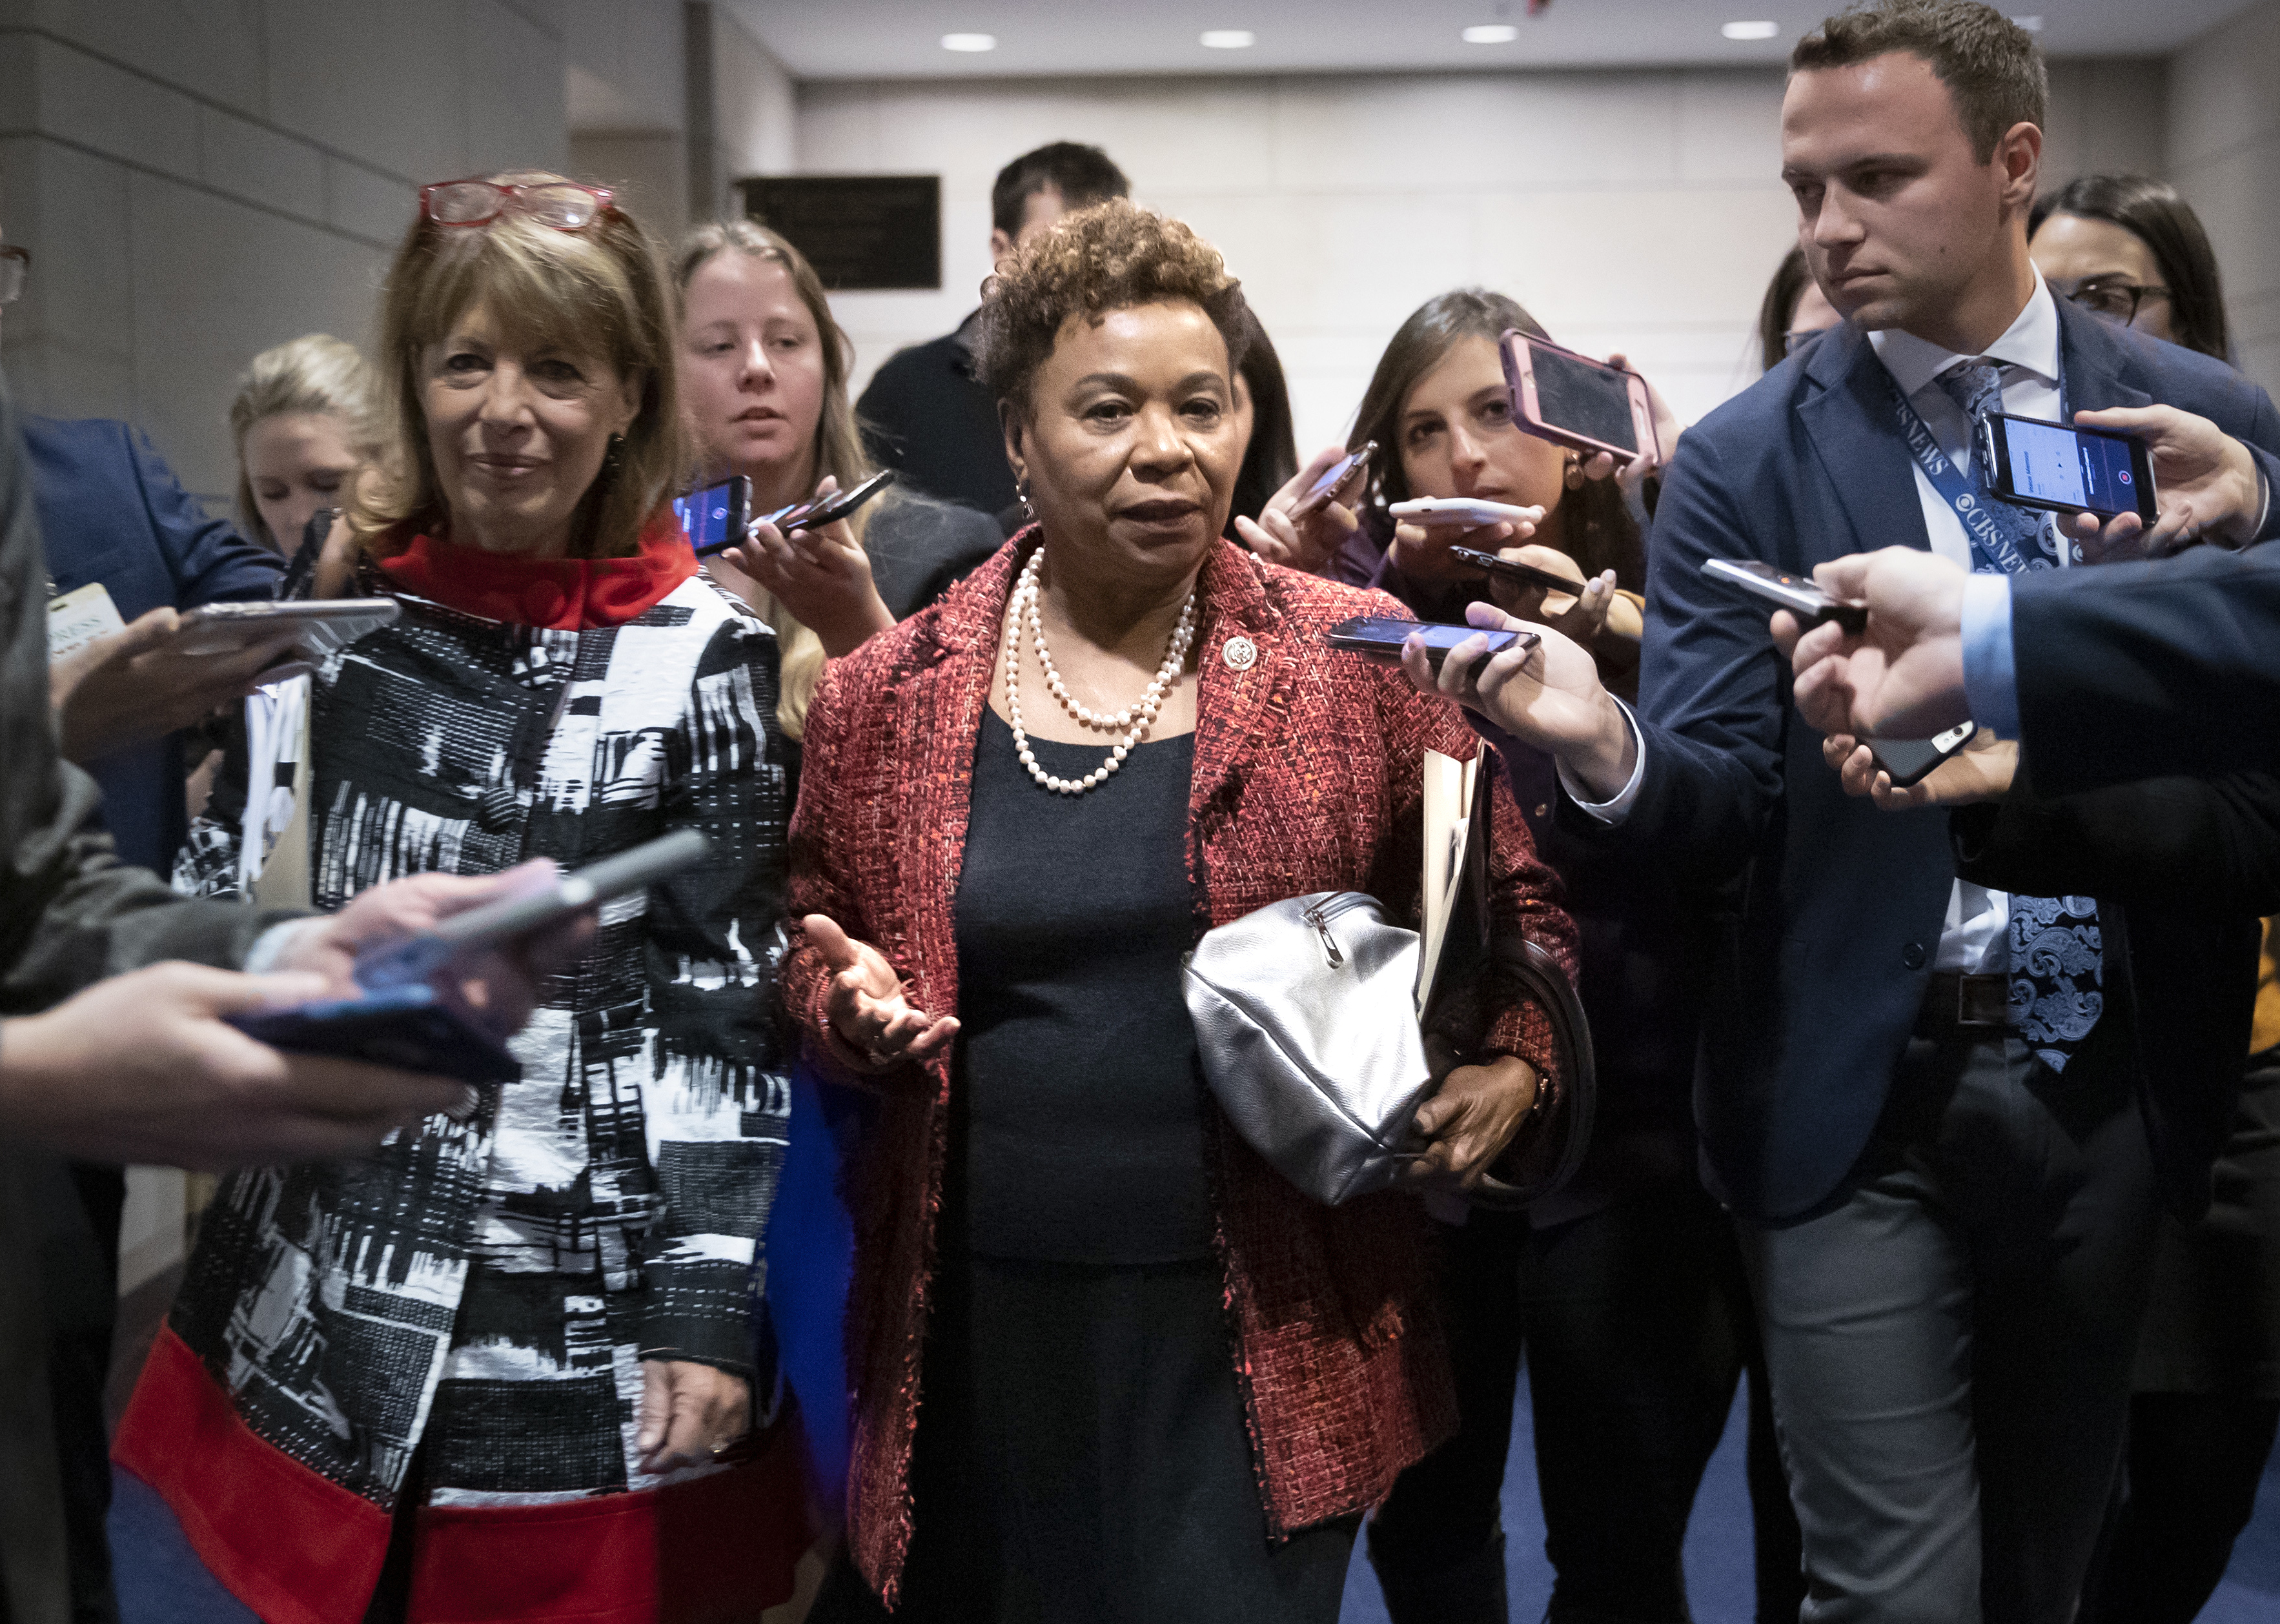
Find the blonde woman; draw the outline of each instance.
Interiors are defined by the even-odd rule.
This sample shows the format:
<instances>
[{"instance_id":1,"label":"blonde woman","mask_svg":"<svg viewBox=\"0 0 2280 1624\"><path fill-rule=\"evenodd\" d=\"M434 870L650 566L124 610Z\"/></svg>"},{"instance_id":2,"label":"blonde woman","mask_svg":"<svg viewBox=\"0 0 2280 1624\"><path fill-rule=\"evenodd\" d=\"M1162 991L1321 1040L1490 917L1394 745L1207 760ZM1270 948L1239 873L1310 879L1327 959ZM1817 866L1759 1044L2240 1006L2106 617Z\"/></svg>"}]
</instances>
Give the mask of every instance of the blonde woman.
<instances>
[{"instance_id":1,"label":"blonde woman","mask_svg":"<svg viewBox=\"0 0 2280 1624\"><path fill-rule=\"evenodd\" d=\"M790 749L776 726L777 643L766 627L699 574L668 504L683 469L669 279L646 235L600 191L539 173L430 185L385 289L379 350L390 438L384 473L353 507L353 590L397 597L402 619L337 655L312 678L308 847L313 904L330 909L377 881L420 870L484 874L539 855L581 865L683 827L712 836L708 862L607 911L591 950L551 983L515 1048L521 1080L486 1089L468 1121L435 1118L366 1161L266 1169L233 1177L206 1215L184 1288L120 1428L115 1459L163 1496L214 1576L262 1617L320 1620L751 1617L783 1597L804 1531L779 1455L751 1440L755 1369L749 1282L785 1135L787 1049L770 1012L786 861ZM705 1553L689 1572L659 1563L659 1545Z\"/></svg>"},{"instance_id":2,"label":"blonde woman","mask_svg":"<svg viewBox=\"0 0 2280 1624\"><path fill-rule=\"evenodd\" d=\"M346 507L358 475L377 459L380 440L373 380L367 365L354 346L328 335L312 333L258 353L240 377L228 417L240 473L236 502L240 522L248 537L290 558L297 551L311 518L320 510Z\"/></svg>"},{"instance_id":3,"label":"blonde woman","mask_svg":"<svg viewBox=\"0 0 2280 1624\"><path fill-rule=\"evenodd\" d=\"M700 226L685 239L676 261L683 411L706 481L742 473L752 481L754 513L771 513L825 488L850 489L872 474L848 396L850 343L832 317L820 281L799 251L779 235L746 219ZM710 561L712 573L768 619L782 641L784 680L780 717L789 735L797 738L825 658L843 656L877 631L927 605L998 550L1005 539L993 518L891 490L843 523L788 537L762 526L755 543Z\"/></svg>"}]
</instances>

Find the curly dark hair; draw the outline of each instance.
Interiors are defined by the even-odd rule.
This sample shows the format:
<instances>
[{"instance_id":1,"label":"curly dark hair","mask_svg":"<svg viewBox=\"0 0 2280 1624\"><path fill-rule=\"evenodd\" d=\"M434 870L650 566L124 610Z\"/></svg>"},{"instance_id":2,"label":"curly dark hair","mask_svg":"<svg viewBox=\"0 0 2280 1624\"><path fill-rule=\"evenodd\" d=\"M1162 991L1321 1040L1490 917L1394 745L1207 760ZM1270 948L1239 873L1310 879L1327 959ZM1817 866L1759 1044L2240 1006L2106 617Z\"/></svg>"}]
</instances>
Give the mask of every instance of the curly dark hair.
<instances>
[{"instance_id":1,"label":"curly dark hair","mask_svg":"<svg viewBox=\"0 0 2280 1624\"><path fill-rule=\"evenodd\" d=\"M1159 302L1190 302L1202 309L1226 342L1231 372L1241 365L1251 329L1239 282L1227 273L1221 255L1185 225L1120 198L1075 212L1004 262L984 285L975 357L977 375L995 398L1027 411L1028 389L1067 320Z\"/></svg>"}]
</instances>

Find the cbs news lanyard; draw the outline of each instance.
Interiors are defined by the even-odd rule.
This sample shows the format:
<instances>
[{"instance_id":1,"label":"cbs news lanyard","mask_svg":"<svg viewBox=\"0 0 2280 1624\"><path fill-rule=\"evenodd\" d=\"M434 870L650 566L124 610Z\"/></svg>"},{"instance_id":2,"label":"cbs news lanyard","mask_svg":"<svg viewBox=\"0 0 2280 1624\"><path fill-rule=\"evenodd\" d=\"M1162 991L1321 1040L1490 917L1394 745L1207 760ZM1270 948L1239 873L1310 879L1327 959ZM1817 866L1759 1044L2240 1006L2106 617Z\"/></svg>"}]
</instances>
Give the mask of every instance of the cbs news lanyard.
<instances>
[{"instance_id":1,"label":"cbs news lanyard","mask_svg":"<svg viewBox=\"0 0 2280 1624\"><path fill-rule=\"evenodd\" d=\"M1899 428L1918 468L1957 516L1968 540L1977 571L2017 573L2037 567L2053 567L2050 559L2030 561L1988 510L1991 498L1984 498L1942 450L1936 438L1891 373L1880 362L1877 368L1892 402ZM2045 527L2051 523L2047 515L2040 515ZM1969 432L1976 435L1979 425L1974 423ZM2061 415L2065 412L2061 382Z\"/></svg>"}]
</instances>

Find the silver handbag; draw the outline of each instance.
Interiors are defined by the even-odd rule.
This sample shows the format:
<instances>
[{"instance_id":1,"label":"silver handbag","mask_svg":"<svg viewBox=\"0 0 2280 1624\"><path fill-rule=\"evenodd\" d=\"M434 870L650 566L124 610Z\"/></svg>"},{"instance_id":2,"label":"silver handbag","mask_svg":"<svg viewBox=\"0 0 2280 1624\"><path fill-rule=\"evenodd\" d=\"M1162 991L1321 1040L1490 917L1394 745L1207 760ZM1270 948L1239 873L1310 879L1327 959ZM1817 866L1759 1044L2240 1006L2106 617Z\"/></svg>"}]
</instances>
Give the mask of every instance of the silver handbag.
<instances>
[{"instance_id":1,"label":"silver handbag","mask_svg":"<svg viewBox=\"0 0 2280 1624\"><path fill-rule=\"evenodd\" d=\"M1565 968L1540 944L1518 935L1495 939L1487 906L1487 839L1467 839L1430 985L1420 986L1421 935L1390 923L1377 898L1358 891L1321 892L1285 899L1205 932L1186 961L1182 984L1207 1084L1236 1130L1252 1149L1301 1190L1330 1206L1391 1187L1401 1166L1423 1151L1413 1128L1417 1110L1436 1089L1423 1035L1429 1030L1460 1055L1470 1051L1485 1023L1491 983L1528 997L1547 1018L1557 1070L1499 1166L1506 1177L1482 1177L1464 1197L1470 1205L1514 1210L1550 1194L1573 1176L1588 1145L1597 1095L1589 1024ZM1469 827L1488 829L1492 774L1477 774Z\"/></svg>"},{"instance_id":2,"label":"silver handbag","mask_svg":"<svg viewBox=\"0 0 2280 1624\"><path fill-rule=\"evenodd\" d=\"M1238 1134L1300 1189L1332 1206L1390 1186L1402 1162L1417 1153L1411 1130L1417 1109L1435 1088L1413 1004L1421 944L1418 933L1390 924L1375 897L1349 891L1315 893L1280 901L1206 932L1185 964L1183 988L1206 1081Z\"/></svg>"}]
</instances>

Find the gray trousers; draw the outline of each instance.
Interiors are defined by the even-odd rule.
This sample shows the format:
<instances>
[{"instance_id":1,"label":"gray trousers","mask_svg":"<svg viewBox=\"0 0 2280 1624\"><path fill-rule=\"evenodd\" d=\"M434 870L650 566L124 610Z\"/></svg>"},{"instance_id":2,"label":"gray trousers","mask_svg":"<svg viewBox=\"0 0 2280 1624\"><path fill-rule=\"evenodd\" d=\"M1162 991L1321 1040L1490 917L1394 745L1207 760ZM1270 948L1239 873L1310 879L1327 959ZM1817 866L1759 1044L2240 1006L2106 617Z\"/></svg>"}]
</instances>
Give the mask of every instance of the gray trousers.
<instances>
[{"instance_id":1,"label":"gray trousers","mask_svg":"<svg viewBox=\"0 0 2280 1624\"><path fill-rule=\"evenodd\" d=\"M2112 1020L2057 1074L2010 1037L1912 1039L1876 1134L1833 1210L1784 1228L1744 1228L1786 1470L1801 1526L1808 1587L1806 1624L2068 1624L2099 1535L2124 1437L2134 1349L2149 1275L2155 1203L2148 1142L2129 1080L2127 1034Z\"/></svg>"}]
</instances>

